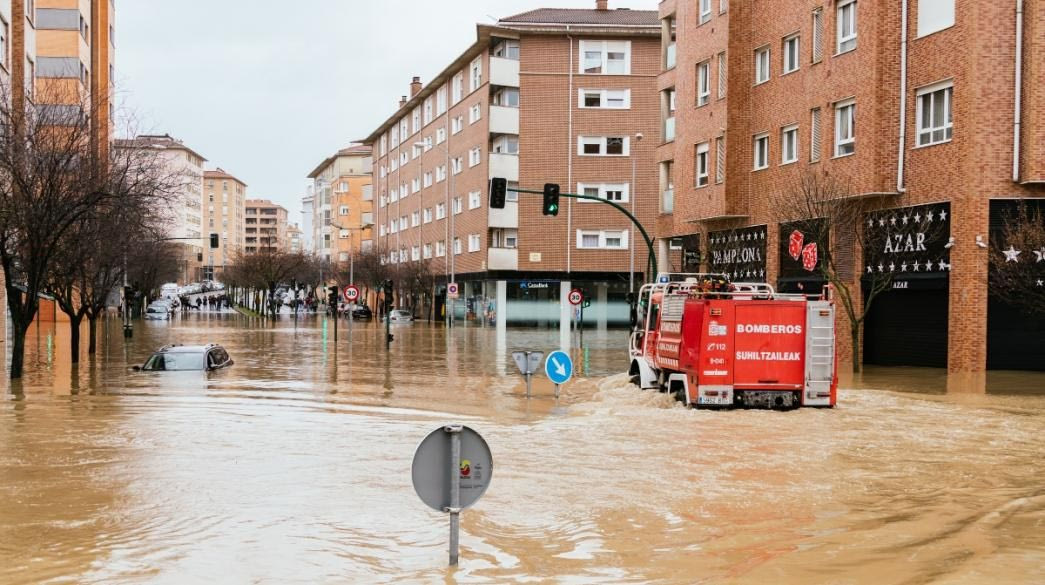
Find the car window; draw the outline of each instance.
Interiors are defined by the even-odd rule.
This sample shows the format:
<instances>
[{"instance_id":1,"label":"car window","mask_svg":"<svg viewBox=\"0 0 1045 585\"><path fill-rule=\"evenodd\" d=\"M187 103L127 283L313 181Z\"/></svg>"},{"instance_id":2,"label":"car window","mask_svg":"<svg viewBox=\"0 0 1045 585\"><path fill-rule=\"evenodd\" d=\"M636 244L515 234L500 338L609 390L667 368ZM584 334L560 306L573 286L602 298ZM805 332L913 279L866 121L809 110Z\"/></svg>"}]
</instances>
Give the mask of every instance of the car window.
<instances>
[{"instance_id":1,"label":"car window","mask_svg":"<svg viewBox=\"0 0 1045 585\"><path fill-rule=\"evenodd\" d=\"M204 353L170 353L165 355L165 369L168 371L191 371L189 370L201 371L206 369L206 362Z\"/></svg>"},{"instance_id":2,"label":"car window","mask_svg":"<svg viewBox=\"0 0 1045 585\"><path fill-rule=\"evenodd\" d=\"M160 371L165 370L165 362L164 355L160 354L154 354L148 359L144 365L143 370L148 371Z\"/></svg>"}]
</instances>

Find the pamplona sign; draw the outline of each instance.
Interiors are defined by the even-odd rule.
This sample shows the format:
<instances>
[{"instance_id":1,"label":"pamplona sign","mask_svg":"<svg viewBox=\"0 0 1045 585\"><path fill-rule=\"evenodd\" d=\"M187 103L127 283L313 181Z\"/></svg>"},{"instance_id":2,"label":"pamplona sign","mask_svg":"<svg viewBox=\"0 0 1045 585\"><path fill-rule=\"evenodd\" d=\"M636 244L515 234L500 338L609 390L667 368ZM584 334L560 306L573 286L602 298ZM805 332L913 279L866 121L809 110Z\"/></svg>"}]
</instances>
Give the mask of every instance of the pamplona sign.
<instances>
[{"instance_id":1,"label":"pamplona sign","mask_svg":"<svg viewBox=\"0 0 1045 585\"><path fill-rule=\"evenodd\" d=\"M888 275L894 279L894 288L907 288L902 283L912 278L929 276L946 277L950 270L948 242L950 237L950 203L939 203L871 212L867 214L865 222L864 279Z\"/></svg>"},{"instance_id":2,"label":"pamplona sign","mask_svg":"<svg viewBox=\"0 0 1045 585\"><path fill-rule=\"evenodd\" d=\"M727 274L734 280L745 280L763 282L766 276L766 245L767 225L763 225L737 229L709 232L708 236L709 246L709 272Z\"/></svg>"}]
</instances>

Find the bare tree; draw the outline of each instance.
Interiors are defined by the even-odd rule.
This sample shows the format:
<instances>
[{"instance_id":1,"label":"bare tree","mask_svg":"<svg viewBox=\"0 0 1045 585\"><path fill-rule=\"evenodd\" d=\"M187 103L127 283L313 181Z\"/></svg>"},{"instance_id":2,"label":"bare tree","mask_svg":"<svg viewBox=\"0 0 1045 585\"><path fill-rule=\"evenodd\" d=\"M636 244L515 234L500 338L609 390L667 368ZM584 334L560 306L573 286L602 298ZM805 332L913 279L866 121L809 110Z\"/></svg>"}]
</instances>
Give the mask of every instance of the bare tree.
<instances>
[{"instance_id":1,"label":"bare tree","mask_svg":"<svg viewBox=\"0 0 1045 585\"><path fill-rule=\"evenodd\" d=\"M990 293L998 299L1031 315L1045 316L1045 216L1041 207L1023 204L1003 215L1001 228L992 239L990 251L989 284Z\"/></svg>"},{"instance_id":2,"label":"bare tree","mask_svg":"<svg viewBox=\"0 0 1045 585\"><path fill-rule=\"evenodd\" d=\"M371 290L380 290L384 281L392 277L393 273L389 265L382 260L386 256L380 249L372 248L361 253L355 257L355 266L356 280L364 286L364 298L368 298Z\"/></svg>"},{"instance_id":3,"label":"bare tree","mask_svg":"<svg viewBox=\"0 0 1045 585\"><path fill-rule=\"evenodd\" d=\"M431 320L432 299L431 295L435 285L435 274L431 271L431 260L423 260L406 263L402 265L398 276L399 280L398 285L399 290L409 298L411 303L411 309L416 310L419 304L428 307L427 318Z\"/></svg>"},{"instance_id":4,"label":"bare tree","mask_svg":"<svg viewBox=\"0 0 1045 585\"><path fill-rule=\"evenodd\" d=\"M250 289L259 300L256 306L262 310L258 312L271 314L274 319L278 308L278 301L272 297L277 286L288 283L302 273L310 264L310 259L303 254L267 249L253 254L242 254L237 257L232 267L227 268L225 279L236 286Z\"/></svg>"}]
</instances>

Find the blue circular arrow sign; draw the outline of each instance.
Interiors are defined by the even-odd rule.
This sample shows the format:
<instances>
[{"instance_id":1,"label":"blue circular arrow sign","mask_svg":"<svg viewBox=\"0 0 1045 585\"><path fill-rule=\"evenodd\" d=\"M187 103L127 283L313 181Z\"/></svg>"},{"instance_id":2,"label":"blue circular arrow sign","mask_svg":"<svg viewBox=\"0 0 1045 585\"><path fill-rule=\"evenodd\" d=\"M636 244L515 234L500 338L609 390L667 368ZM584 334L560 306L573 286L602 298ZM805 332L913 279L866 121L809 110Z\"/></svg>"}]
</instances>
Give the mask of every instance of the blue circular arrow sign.
<instances>
[{"instance_id":1,"label":"blue circular arrow sign","mask_svg":"<svg viewBox=\"0 0 1045 585\"><path fill-rule=\"evenodd\" d=\"M563 384L572 377L573 369L572 361L568 353L560 350L549 353L545 363L545 371L548 378L555 384Z\"/></svg>"}]
</instances>

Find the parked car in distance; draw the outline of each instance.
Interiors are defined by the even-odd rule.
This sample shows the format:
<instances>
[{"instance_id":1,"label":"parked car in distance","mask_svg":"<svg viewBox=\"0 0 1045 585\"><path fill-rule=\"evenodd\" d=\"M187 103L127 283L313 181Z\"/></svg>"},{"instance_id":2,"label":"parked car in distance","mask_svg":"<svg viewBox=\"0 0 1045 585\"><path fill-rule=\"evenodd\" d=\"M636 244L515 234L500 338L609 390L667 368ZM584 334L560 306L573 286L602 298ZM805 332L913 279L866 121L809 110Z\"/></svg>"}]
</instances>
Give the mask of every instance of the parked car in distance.
<instances>
[{"instance_id":1,"label":"parked car in distance","mask_svg":"<svg viewBox=\"0 0 1045 585\"><path fill-rule=\"evenodd\" d=\"M359 320L368 320L372 319L373 315L372 311L365 305L358 305L351 310L351 318Z\"/></svg>"},{"instance_id":2,"label":"parked car in distance","mask_svg":"<svg viewBox=\"0 0 1045 585\"><path fill-rule=\"evenodd\" d=\"M205 345L170 345L162 347L152 354L146 361L143 366L134 366L134 371L207 371L220 369L233 365L233 361L223 347L218 344L209 344Z\"/></svg>"},{"instance_id":3,"label":"parked car in distance","mask_svg":"<svg viewBox=\"0 0 1045 585\"><path fill-rule=\"evenodd\" d=\"M174 313L175 304L171 299L161 298L153 301L149 306L162 306L166 308L169 313Z\"/></svg>"},{"instance_id":4,"label":"parked car in distance","mask_svg":"<svg viewBox=\"0 0 1045 585\"><path fill-rule=\"evenodd\" d=\"M391 323L411 323L414 319L412 314L410 311L402 309L397 309L390 312L389 319Z\"/></svg>"},{"instance_id":5,"label":"parked car in distance","mask_svg":"<svg viewBox=\"0 0 1045 585\"><path fill-rule=\"evenodd\" d=\"M153 303L148 306L144 315L144 319L149 320L168 320L172 317L168 305Z\"/></svg>"}]
</instances>

